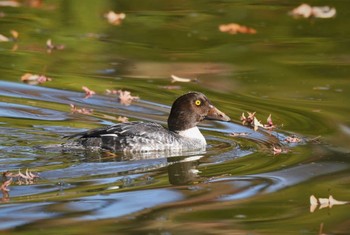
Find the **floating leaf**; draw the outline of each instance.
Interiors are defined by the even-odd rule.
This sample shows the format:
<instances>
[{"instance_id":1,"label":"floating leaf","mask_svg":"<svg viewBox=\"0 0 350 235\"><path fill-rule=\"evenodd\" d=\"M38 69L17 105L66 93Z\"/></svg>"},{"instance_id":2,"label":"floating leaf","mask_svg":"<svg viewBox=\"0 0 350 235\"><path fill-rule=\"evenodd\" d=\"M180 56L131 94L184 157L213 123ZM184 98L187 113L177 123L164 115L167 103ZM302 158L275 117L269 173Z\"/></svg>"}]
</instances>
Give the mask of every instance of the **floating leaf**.
<instances>
[{"instance_id":1,"label":"floating leaf","mask_svg":"<svg viewBox=\"0 0 350 235\"><path fill-rule=\"evenodd\" d=\"M119 94L119 102L124 105L128 106L129 105L134 101L139 99L139 97L137 96L132 96L130 92L128 91L120 91Z\"/></svg>"},{"instance_id":2,"label":"floating leaf","mask_svg":"<svg viewBox=\"0 0 350 235\"><path fill-rule=\"evenodd\" d=\"M272 150L274 155L276 155L284 153L288 153L288 149L283 149L279 147L274 146Z\"/></svg>"},{"instance_id":3,"label":"floating leaf","mask_svg":"<svg viewBox=\"0 0 350 235\"><path fill-rule=\"evenodd\" d=\"M267 124L263 124L255 117L256 113L257 112L247 112L247 116L248 115L246 118L245 112L244 114L243 112L240 118L241 122L242 120L242 125L248 125L252 127L256 132L259 128L260 127L264 129L271 130L275 128L276 127L273 122L270 114L267 119Z\"/></svg>"},{"instance_id":4,"label":"floating leaf","mask_svg":"<svg viewBox=\"0 0 350 235\"><path fill-rule=\"evenodd\" d=\"M19 33L15 30L10 30L11 36L12 34L12 39L17 40L19 36Z\"/></svg>"},{"instance_id":5,"label":"floating leaf","mask_svg":"<svg viewBox=\"0 0 350 235\"><path fill-rule=\"evenodd\" d=\"M289 136L285 138L284 141L288 143L300 143L302 141L299 137L293 136Z\"/></svg>"},{"instance_id":6,"label":"floating leaf","mask_svg":"<svg viewBox=\"0 0 350 235\"><path fill-rule=\"evenodd\" d=\"M120 90L112 90L106 89L106 93L108 94L117 95L118 97L118 101L122 104L127 106L131 104L134 101L139 100L139 97L137 96L132 96L131 93L132 92Z\"/></svg>"},{"instance_id":7,"label":"floating leaf","mask_svg":"<svg viewBox=\"0 0 350 235\"><path fill-rule=\"evenodd\" d=\"M228 24L222 24L219 26L219 30L222 32L228 33L231 34L235 34L239 33L246 34L255 34L258 32L255 29L235 23L232 23Z\"/></svg>"},{"instance_id":8,"label":"floating leaf","mask_svg":"<svg viewBox=\"0 0 350 235\"><path fill-rule=\"evenodd\" d=\"M93 113L93 109L79 108L73 104L70 104L71 110L72 113L76 113L90 115Z\"/></svg>"},{"instance_id":9,"label":"floating leaf","mask_svg":"<svg viewBox=\"0 0 350 235\"><path fill-rule=\"evenodd\" d=\"M0 42L6 42L10 41L10 38L5 36L1 34L0 35Z\"/></svg>"},{"instance_id":10,"label":"floating leaf","mask_svg":"<svg viewBox=\"0 0 350 235\"><path fill-rule=\"evenodd\" d=\"M290 12L290 14L296 17L300 17L307 18L311 17L320 18L330 18L335 17L336 13L336 9L328 6L315 6L313 7L307 4L301 4L301 5L297 7Z\"/></svg>"},{"instance_id":11,"label":"floating leaf","mask_svg":"<svg viewBox=\"0 0 350 235\"><path fill-rule=\"evenodd\" d=\"M229 136L235 137L242 136L246 136L250 134L251 133L245 132L232 132L234 133L230 133Z\"/></svg>"},{"instance_id":12,"label":"floating leaf","mask_svg":"<svg viewBox=\"0 0 350 235\"><path fill-rule=\"evenodd\" d=\"M7 7L17 7L21 6L21 4L15 1L0 1L0 6Z\"/></svg>"},{"instance_id":13,"label":"floating leaf","mask_svg":"<svg viewBox=\"0 0 350 235\"><path fill-rule=\"evenodd\" d=\"M349 204L350 202L348 201L339 201L335 199L334 199L332 195L329 196L329 198L318 198L318 199L313 195L311 195L310 198L310 212L314 212L318 205L319 207L319 209L327 208L331 208L335 205L340 205Z\"/></svg>"},{"instance_id":14,"label":"floating leaf","mask_svg":"<svg viewBox=\"0 0 350 235\"><path fill-rule=\"evenodd\" d=\"M91 90L88 88L88 87L84 86L82 88L85 92L85 97L83 98L88 98L96 94L95 91Z\"/></svg>"},{"instance_id":15,"label":"floating leaf","mask_svg":"<svg viewBox=\"0 0 350 235\"><path fill-rule=\"evenodd\" d=\"M129 121L127 117L125 117L119 116L117 119L118 123L119 122L125 123Z\"/></svg>"},{"instance_id":16,"label":"floating leaf","mask_svg":"<svg viewBox=\"0 0 350 235\"><path fill-rule=\"evenodd\" d=\"M0 187L1 191L5 192L9 192L11 190L7 187L9 187L13 180L11 177L10 179L9 179L2 183Z\"/></svg>"},{"instance_id":17,"label":"floating leaf","mask_svg":"<svg viewBox=\"0 0 350 235\"><path fill-rule=\"evenodd\" d=\"M317 198L313 195L311 195L310 198L310 204L313 205L318 205L318 203Z\"/></svg>"},{"instance_id":18,"label":"floating leaf","mask_svg":"<svg viewBox=\"0 0 350 235\"><path fill-rule=\"evenodd\" d=\"M19 33L17 31L13 30L10 31L11 37L3 36L5 35L0 34L0 42L4 42L15 41L18 39Z\"/></svg>"},{"instance_id":19,"label":"floating leaf","mask_svg":"<svg viewBox=\"0 0 350 235\"><path fill-rule=\"evenodd\" d=\"M195 82L198 80L196 79L186 78L180 77L173 75L171 75L172 80L171 81L172 83L177 82Z\"/></svg>"},{"instance_id":20,"label":"floating leaf","mask_svg":"<svg viewBox=\"0 0 350 235\"><path fill-rule=\"evenodd\" d=\"M260 121L258 121L256 117L254 117L253 122L253 126L255 131L257 131L259 127L264 127L264 125L262 125Z\"/></svg>"},{"instance_id":21,"label":"floating leaf","mask_svg":"<svg viewBox=\"0 0 350 235\"><path fill-rule=\"evenodd\" d=\"M23 75L22 74L21 81L32 85L35 85L47 82L48 81L52 81L52 79L44 75L40 75L28 73L27 73Z\"/></svg>"},{"instance_id":22,"label":"floating leaf","mask_svg":"<svg viewBox=\"0 0 350 235\"><path fill-rule=\"evenodd\" d=\"M181 86L177 86L175 85L173 86L169 85L167 86L160 86L158 87L163 89L170 90L177 90L181 89Z\"/></svg>"},{"instance_id":23,"label":"floating leaf","mask_svg":"<svg viewBox=\"0 0 350 235\"><path fill-rule=\"evenodd\" d=\"M53 44L51 39L48 39L46 43L47 51L49 53L51 53L53 49L54 50L62 50L66 47L62 44L58 44L58 45Z\"/></svg>"},{"instance_id":24,"label":"floating leaf","mask_svg":"<svg viewBox=\"0 0 350 235\"><path fill-rule=\"evenodd\" d=\"M122 13L115 13L114 11L110 11L103 16L107 19L108 23L109 23L113 25L120 25L125 18L126 18L126 14Z\"/></svg>"}]
</instances>

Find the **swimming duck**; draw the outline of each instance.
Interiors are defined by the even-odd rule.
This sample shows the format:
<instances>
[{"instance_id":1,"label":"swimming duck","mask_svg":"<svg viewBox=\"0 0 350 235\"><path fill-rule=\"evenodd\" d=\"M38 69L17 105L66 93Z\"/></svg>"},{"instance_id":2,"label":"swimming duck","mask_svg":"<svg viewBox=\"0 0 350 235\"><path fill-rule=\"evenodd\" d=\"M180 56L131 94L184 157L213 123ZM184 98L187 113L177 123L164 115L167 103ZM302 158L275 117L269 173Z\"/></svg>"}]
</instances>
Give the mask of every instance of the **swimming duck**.
<instances>
[{"instance_id":1,"label":"swimming duck","mask_svg":"<svg viewBox=\"0 0 350 235\"><path fill-rule=\"evenodd\" d=\"M224 121L230 121L230 118L211 104L211 103L205 95L199 92L190 92L177 98L172 105L171 111L168 118L168 130L159 124L152 122L145 122L139 121L115 124L115 125L90 130L72 135L68 137L69 139L78 137L77 142L85 147L97 147L113 151L121 151L127 153L135 153L155 151L184 151L205 150L207 142L197 126L198 123L205 119L219 120Z\"/></svg>"}]
</instances>

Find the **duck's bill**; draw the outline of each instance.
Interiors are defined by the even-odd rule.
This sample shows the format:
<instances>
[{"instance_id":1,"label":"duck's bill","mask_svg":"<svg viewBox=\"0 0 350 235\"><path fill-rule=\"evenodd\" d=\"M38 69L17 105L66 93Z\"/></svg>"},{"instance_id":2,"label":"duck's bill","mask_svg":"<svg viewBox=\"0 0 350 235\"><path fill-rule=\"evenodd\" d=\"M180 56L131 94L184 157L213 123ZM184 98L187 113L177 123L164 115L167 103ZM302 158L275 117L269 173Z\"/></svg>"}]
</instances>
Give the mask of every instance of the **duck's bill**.
<instances>
[{"instance_id":1,"label":"duck's bill","mask_svg":"<svg viewBox=\"0 0 350 235\"><path fill-rule=\"evenodd\" d=\"M208 115L204 118L207 119L212 120L229 121L231 120L230 117L229 117L224 113L215 107L213 106L212 105L208 113Z\"/></svg>"}]
</instances>

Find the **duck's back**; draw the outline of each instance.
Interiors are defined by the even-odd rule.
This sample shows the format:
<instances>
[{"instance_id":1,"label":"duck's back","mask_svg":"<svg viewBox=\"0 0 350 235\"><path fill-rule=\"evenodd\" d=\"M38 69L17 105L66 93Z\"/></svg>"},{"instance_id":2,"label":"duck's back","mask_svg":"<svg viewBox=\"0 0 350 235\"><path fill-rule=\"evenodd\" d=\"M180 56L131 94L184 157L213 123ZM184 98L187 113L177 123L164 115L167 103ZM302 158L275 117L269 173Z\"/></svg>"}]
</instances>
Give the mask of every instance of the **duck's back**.
<instances>
[{"instance_id":1,"label":"duck's back","mask_svg":"<svg viewBox=\"0 0 350 235\"><path fill-rule=\"evenodd\" d=\"M195 140L190 140L181 136L174 132L170 131L157 123L149 122L130 122L128 123L122 123L107 127L92 130L74 135L72 137L80 136L79 143L87 147L96 146L94 147L99 147L113 151L134 152L162 151L166 150L177 151L192 149L197 145L198 149L204 147Z\"/></svg>"}]
</instances>

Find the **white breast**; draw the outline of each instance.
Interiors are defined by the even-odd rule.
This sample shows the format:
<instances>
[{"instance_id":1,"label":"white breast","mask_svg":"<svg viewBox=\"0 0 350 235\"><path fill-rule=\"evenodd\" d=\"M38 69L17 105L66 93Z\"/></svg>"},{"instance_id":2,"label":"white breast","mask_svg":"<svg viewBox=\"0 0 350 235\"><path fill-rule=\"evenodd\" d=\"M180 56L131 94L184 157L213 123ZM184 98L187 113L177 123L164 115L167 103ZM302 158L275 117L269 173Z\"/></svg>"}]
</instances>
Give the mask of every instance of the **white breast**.
<instances>
[{"instance_id":1,"label":"white breast","mask_svg":"<svg viewBox=\"0 0 350 235\"><path fill-rule=\"evenodd\" d=\"M204 145L206 145L206 141L204 137L198 128L199 127L194 127L186 130L180 131L179 130L178 134L183 137L193 139L197 139L201 141Z\"/></svg>"}]
</instances>

